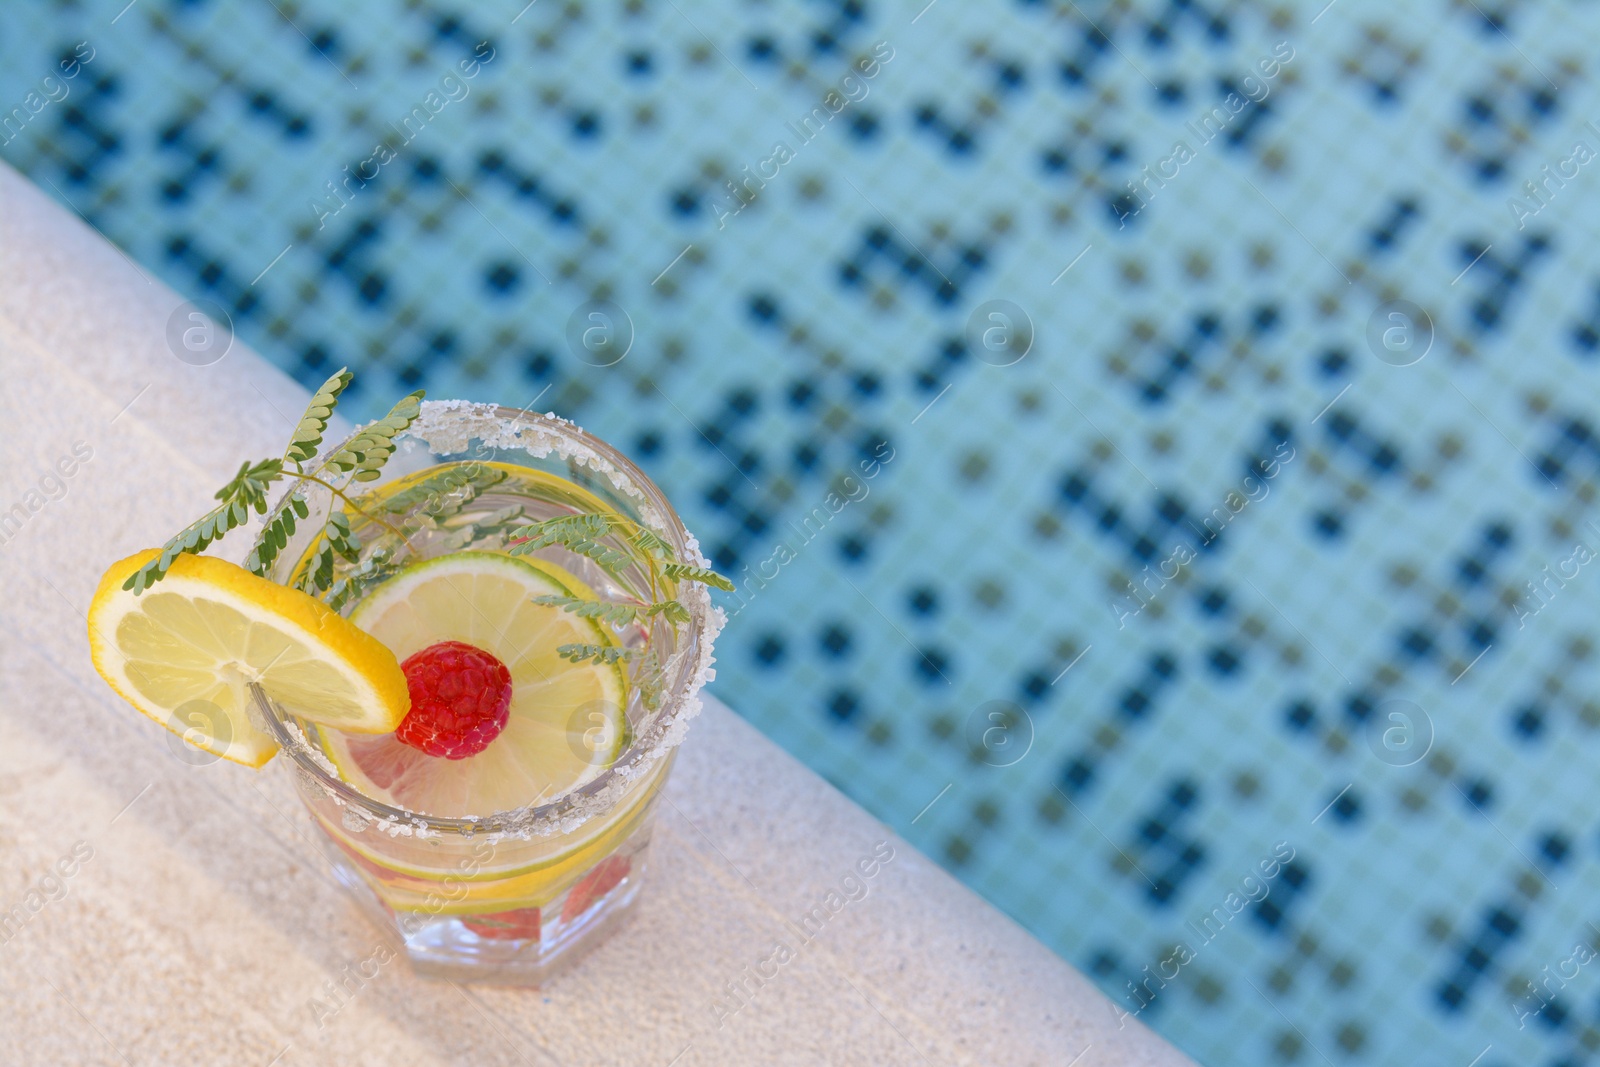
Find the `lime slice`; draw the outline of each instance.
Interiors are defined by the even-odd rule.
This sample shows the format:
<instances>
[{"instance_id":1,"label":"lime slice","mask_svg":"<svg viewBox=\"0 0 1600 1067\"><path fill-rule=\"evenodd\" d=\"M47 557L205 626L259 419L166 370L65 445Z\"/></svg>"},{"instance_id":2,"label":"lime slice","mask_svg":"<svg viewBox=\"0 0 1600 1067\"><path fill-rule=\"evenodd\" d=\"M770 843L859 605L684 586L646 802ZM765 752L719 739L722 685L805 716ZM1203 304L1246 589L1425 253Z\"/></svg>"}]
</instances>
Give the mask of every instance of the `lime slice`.
<instances>
[{"instance_id":1,"label":"lime slice","mask_svg":"<svg viewBox=\"0 0 1600 1067\"><path fill-rule=\"evenodd\" d=\"M134 707L199 748L238 763L258 768L278 751L274 741L250 719L248 682L257 682L266 693L305 718L353 733L390 733L410 708L406 681L395 656L380 643L305 593L267 581L223 559L185 554L176 557L163 580L138 595L121 587L124 579L161 551L153 548L113 564L103 577L88 610L90 650L94 666L111 687Z\"/></svg>"},{"instance_id":2,"label":"lime slice","mask_svg":"<svg viewBox=\"0 0 1600 1067\"><path fill-rule=\"evenodd\" d=\"M462 641L491 652L509 668L513 689L507 725L481 753L459 760L431 757L390 737L358 737L322 730L323 748L341 776L373 798L416 812L445 817L484 815L550 801L590 781L615 762L624 744L626 684L621 664L573 663L558 656L557 647L569 643L615 644L615 637L601 626L555 607L533 603L531 598L545 594L593 596L576 578L549 563L490 552L466 550L412 565L374 589L351 614L350 621L386 645L401 660L442 640Z\"/></svg>"}]
</instances>

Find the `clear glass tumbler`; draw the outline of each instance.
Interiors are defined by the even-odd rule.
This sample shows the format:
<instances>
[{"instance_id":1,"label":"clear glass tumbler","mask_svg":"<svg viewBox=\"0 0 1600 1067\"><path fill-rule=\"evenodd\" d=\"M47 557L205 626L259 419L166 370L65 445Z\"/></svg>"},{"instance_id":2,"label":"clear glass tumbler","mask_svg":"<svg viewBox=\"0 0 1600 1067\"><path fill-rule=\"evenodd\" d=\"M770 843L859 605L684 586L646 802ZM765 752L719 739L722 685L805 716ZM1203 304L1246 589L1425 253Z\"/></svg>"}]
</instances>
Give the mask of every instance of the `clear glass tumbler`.
<instances>
[{"instance_id":1,"label":"clear glass tumbler","mask_svg":"<svg viewBox=\"0 0 1600 1067\"><path fill-rule=\"evenodd\" d=\"M592 713L574 715L565 738L577 753L621 752L599 775L562 796L538 798L523 808L453 818L413 811L366 794L332 764L318 727L255 691L257 710L282 747L336 873L374 920L398 933L417 972L462 981L536 986L568 966L618 926L635 902L645 872L656 803L710 671L712 642L724 619L701 584L683 581L664 589L643 567L601 569L588 557L554 545L537 555L579 577L604 600L634 604L667 591L687 608L687 621L657 617L617 629L615 641L642 653L628 660L624 725ZM298 485L312 509L276 562L273 579L290 584L316 554L330 519L343 514L361 551L358 560L336 559L346 588L331 602L348 616L368 589L409 562L464 550L505 552L508 533L519 524L581 511L616 513L659 538L673 559L704 566L698 547L656 485L614 449L562 419L488 405L428 401L377 479L351 500L340 500L309 482ZM620 535L605 542L623 552L630 547Z\"/></svg>"}]
</instances>

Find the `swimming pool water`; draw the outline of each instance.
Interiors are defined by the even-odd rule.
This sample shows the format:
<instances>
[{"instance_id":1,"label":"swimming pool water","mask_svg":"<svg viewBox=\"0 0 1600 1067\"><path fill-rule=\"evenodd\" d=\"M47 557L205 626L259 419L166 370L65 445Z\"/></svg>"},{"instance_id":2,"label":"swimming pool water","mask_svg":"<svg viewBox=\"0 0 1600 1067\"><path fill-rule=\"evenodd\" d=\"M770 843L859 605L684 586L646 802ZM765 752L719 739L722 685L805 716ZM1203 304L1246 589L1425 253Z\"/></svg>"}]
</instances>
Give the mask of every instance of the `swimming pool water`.
<instances>
[{"instance_id":1,"label":"swimming pool water","mask_svg":"<svg viewBox=\"0 0 1600 1067\"><path fill-rule=\"evenodd\" d=\"M180 292L220 305L242 338L308 386L349 363L366 415L407 389L556 410L636 454L743 591L721 645L717 691L744 715L1097 980L1114 1001L1209 1065L1307 1063L1546 1065L1589 1062L1600 1045L1600 825L1600 700L1595 693L1600 238L1600 109L1591 57L1600 11L1520 2L1100 3L444 3L118 3L19 6L0 29L0 153Z\"/></svg>"}]
</instances>

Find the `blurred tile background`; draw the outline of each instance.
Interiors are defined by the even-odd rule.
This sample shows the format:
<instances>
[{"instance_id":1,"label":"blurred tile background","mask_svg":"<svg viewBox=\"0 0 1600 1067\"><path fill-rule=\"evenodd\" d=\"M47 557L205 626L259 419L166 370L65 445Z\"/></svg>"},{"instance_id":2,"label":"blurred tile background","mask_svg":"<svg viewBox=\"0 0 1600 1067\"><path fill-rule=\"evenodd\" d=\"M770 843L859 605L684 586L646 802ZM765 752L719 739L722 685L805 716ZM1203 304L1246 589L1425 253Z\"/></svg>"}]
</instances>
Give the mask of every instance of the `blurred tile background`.
<instances>
[{"instance_id":1,"label":"blurred tile background","mask_svg":"<svg viewBox=\"0 0 1600 1067\"><path fill-rule=\"evenodd\" d=\"M1600 283L1594 4L1497 0L1314 3L625 0L621 2L37 2L27 0L0 20L0 155L309 387L345 363L358 372L351 407L374 416L405 389L556 410L636 454L743 591L720 648L718 692L745 716L1084 970L1116 1000L1206 1064L1581 1064L1600 1051L1600 834L1594 640Z\"/></svg>"}]
</instances>

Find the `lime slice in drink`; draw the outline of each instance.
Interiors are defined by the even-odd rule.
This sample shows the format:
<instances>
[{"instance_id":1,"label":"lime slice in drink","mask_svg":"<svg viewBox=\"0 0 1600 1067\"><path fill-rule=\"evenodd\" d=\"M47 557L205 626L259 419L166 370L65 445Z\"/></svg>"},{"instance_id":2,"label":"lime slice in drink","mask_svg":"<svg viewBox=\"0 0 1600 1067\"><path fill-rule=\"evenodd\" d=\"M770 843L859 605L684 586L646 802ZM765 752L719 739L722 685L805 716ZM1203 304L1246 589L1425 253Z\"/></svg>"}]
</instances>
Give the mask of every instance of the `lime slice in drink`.
<instances>
[{"instance_id":1,"label":"lime slice in drink","mask_svg":"<svg viewBox=\"0 0 1600 1067\"><path fill-rule=\"evenodd\" d=\"M461 760L432 757L389 736L357 736L322 730L323 749L342 777L372 798L421 813L446 817L480 816L550 801L592 780L619 757L626 736L625 707L627 687L621 664L574 663L558 656L557 647L571 643L616 644L615 636L598 624L556 607L533 603L531 598L549 594L594 597L576 577L546 562L482 551L462 551L412 565L373 590L350 615L351 622L384 643L400 660L441 641L461 641L493 653L510 671L513 690L506 727L483 751Z\"/></svg>"}]
</instances>

